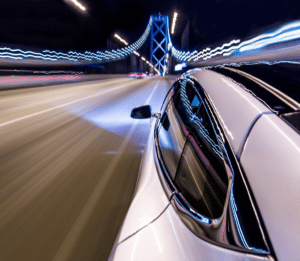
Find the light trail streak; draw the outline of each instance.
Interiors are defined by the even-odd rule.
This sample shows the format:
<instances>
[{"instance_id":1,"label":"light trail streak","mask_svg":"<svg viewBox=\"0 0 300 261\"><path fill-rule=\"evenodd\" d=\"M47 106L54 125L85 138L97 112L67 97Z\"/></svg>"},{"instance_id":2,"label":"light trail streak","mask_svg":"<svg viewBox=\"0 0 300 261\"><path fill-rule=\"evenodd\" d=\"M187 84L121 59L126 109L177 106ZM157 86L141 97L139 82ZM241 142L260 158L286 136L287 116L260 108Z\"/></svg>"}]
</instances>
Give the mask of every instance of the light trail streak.
<instances>
[{"instance_id":1,"label":"light trail streak","mask_svg":"<svg viewBox=\"0 0 300 261\"><path fill-rule=\"evenodd\" d=\"M201 51L198 51L194 50L193 52L187 51L188 52L178 50L174 47L171 48L172 53L175 58L179 61L184 62L188 62L192 60L196 61L202 58L205 60L228 51L228 49L225 49L235 44L237 44L241 41L238 38L237 40L233 40L228 43L224 43L223 45L212 50L210 49L212 48L206 48Z\"/></svg>"},{"instance_id":2,"label":"light trail streak","mask_svg":"<svg viewBox=\"0 0 300 261\"><path fill-rule=\"evenodd\" d=\"M262 34L251 39L243 42L241 43L237 46L230 48L227 52L222 55L224 56L228 56L236 52L242 53L242 52L254 50L265 47L270 45L277 44L294 40L299 40L300 38L300 21L297 21L283 26L271 33L268 33Z\"/></svg>"},{"instance_id":3,"label":"light trail streak","mask_svg":"<svg viewBox=\"0 0 300 261\"><path fill-rule=\"evenodd\" d=\"M294 41L300 39L300 21L295 22L284 25L272 32L259 35L249 40L242 42L238 39L225 44L212 50L208 48L198 52L199 51L190 52L180 51L173 47L171 49L173 56L179 61L183 62L192 60L197 61L200 59L206 60L219 55L228 56L232 54L238 55L242 53L247 51L251 51L266 47L272 45Z\"/></svg>"},{"instance_id":4,"label":"light trail streak","mask_svg":"<svg viewBox=\"0 0 300 261\"><path fill-rule=\"evenodd\" d=\"M174 34L174 31L175 27L178 14L179 13L175 12L173 17L173 21L172 26L171 34Z\"/></svg>"},{"instance_id":5,"label":"light trail streak","mask_svg":"<svg viewBox=\"0 0 300 261\"><path fill-rule=\"evenodd\" d=\"M55 110L72 104L85 100L96 97L103 94L113 91L117 90L118 89L123 88L128 85L128 84L113 88L109 90L105 91L92 95L86 97L73 101L63 104L57 106L44 110L34 113L12 120L5 122L0 124L0 127L2 127L19 121L33 117L41 114Z\"/></svg>"},{"instance_id":6,"label":"light trail streak","mask_svg":"<svg viewBox=\"0 0 300 261\"><path fill-rule=\"evenodd\" d=\"M59 52L47 50L43 50L42 52L26 51L19 49L14 49L7 47L0 47L0 59L11 59L16 60L31 59L44 60L53 62L60 61L76 62L85 61L93 61L100 62L111 61L127 57L134 53L139 56L139 55L136 51L144 44L149 35L152 23L152 19L151 16L149 22L143 34L137 41L130 45L126 41L127 47L119 49L110 51L106 50L102 52L100 51L95 52L95 53L87 51L83 53L73 51L69 51L68 53Z\"/></svg>"},{"instance_id":7,"label":"light trail streak","mask_svg":"<svg viewBox=\"0 0 300 261\"><path fill-rule=\"evenodd\" d=\"M81 77L77 76L62 76L54 77L48 76L50 77L43 77L27 78L20 78L16 79L4 78L0 79L0 81L14 81L12 82L21 81L35 81L40 80L45 81L57 79L63 79L67 80L74 79L81 79Z\"/></svg>"},{"instance_id":8,"label":"light trail streak","mask_svg":"<svg viewBox=\"0 0 300 261\"><path fill-rule=\"evenodd\" d=\"M74 4L82 10L85 11L86 9L83 5L76 0L71 0Z\"/></svg>"},{"instance_id":9,"label":"light trail streak","mask_svg":"<svg viewBox=\"0 0 300 261\"><path fill-rule=\"evenodd\" d=\"M122 42L127 46L128 45L127 41L126 41L117 34L115 34L114 37L118 39L118 40Z\"/></svg>"}]
</instances>

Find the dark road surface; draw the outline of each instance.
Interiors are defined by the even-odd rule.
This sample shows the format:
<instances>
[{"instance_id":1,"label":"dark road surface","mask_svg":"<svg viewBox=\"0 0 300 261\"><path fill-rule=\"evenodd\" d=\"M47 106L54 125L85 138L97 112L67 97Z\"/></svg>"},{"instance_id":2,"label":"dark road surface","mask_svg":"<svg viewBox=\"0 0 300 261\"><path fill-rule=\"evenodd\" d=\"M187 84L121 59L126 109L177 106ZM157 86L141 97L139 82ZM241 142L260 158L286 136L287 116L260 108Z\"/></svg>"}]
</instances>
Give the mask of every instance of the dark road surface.
<instances>
[{"instance_id":1,"label":"dark road surface","mask_svg":"<svg viewBox=\"0 0 300 261\"><path fill-rule=\"evenodd\" d=\"M130 79L126 78L108 79L37 88L21 89L0 91L0 257L0 261L95 260L107 260L116 235L128 208L133 194L143 150L148 138L150 130L149 120L134 120L129 117L132 107L149 103L154 111L158 111L167 91L176 79L171 77L158 77L151 79Z\"/></svg>"}]
</instances>

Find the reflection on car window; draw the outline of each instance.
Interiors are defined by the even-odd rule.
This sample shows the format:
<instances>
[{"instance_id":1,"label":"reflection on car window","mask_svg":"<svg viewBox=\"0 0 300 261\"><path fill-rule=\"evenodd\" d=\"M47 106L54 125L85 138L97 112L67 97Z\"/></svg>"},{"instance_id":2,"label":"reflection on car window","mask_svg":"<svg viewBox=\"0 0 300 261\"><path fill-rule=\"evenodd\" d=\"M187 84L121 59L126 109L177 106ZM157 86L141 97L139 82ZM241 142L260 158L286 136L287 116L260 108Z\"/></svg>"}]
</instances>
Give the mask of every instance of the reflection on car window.
<instances>
[{"instance_id":1,"label":"reflection on car window","mask_svg":"<svg viewBox=\"0 0 300 261\"><path fill-rule=\"evenodd\" d=\"M187 81L183 81L179 90L176 96L174 96L174 103L176 107L176 109L186 127L189 128L191 125L193 121L193 116L196 115L198 109L201 104L201 102L197 96L197 93L191 81L189 80Z\"/></svg>"},{"instance_id":2,"label":"reflection on car window","mask_svg":"<svg viewBox=\"0 0 300 261\"><path fill-rule=\"evenodd\" d=\"M180 87L180 82L178 81L176 81L170 89L167 94L165 98L161 107L160 111L163 113L167 107L167 106L172 98L173 98L174 94L177 93L177 92Z\"/></svg>"},{"instance_id":3,"label":"reflection on car window","mask_svg":"<svg viewBox=\"0 0 300 261\"><path fill-rule=\"evenodd\" d=\"M191 103L192 108L198 108L200 106L200 102L197 96L195 95Z\"/></svg>"},{"instance_id":4,"label":"reflection on car window","mask_svg":"<svg viewBox=\"0 0 300 261\"><path fill-rule=\"evenodd\" d=\"M196 113L201 103L197 97L195 91L191 85L186 86L186 91L183 96L181 90L179 86L173 87L172 94L172 98L166 109L163 114L158 128L158 133L159 147L162 154L162 158L169 173L172 178L174 178L179 162L182 153L183 147L185 143L186 137L192 124L190 120L190 114ZM187 112L187 107L191 111ZM188 103L189 107L188 106L184 103Z\"/></svg>"},{"instance_id":5,"label":"reflection on car window","mask_svg":"<svg viewBox=\"0 0 300 261\"><path fill-rule=\"evenodd\" d=\"M201 139L201 142L206 145L204 146L207 148L211 151L213 155L217 155L221 160L222 158L222 154L217 140L217 136L216 135L209 117L206 111L205 106L202 106L199 111L197 117L195 117L193 127L193 134L197 136Z\"/></svg>"},{"instance_id":6,"label":"reflection on car window","mask_svg":"<svg viewBox=\"0 0 300 261\"><path fill-rule=\"evenodd\" d=\"M158 129L158 133L159 147L162 154L162 158L167 169L170 175L170 176L174 178L182 151L186 138L187 132L184 126L181 118L177 111L174 103L174 99L172 99L162 116ZM177 93L174 93L175 96Z\"/></svg>"},{"instance_id":7,"label":"reflection on car window","mask_svg":"<svg viewBox=\"0 0 300 261\"><path fill-rule=\"evenodd\" d=\"M182 156L176 176L174 181L176 186L179 191L190 204L196 210L201 214L211 218L218 218L222 213L228 187L228 180L227 173L225 169L222 155L213 126L203 103L198 112L194 117Z\"/></svg>"}]
</instances>

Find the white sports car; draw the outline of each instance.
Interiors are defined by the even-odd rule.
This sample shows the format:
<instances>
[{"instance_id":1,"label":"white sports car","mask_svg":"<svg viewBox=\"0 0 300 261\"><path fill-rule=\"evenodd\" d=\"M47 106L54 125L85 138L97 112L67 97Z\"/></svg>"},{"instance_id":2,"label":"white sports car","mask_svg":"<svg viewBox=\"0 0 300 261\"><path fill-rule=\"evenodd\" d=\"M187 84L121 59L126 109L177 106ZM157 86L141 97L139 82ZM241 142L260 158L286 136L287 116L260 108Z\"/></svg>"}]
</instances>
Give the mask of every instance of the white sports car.
<instances>
[{"instance_id":1,"label":"white sports car","mask_svg":"<svg viewBox=\"0 0 300 261\"><path fill-rule=\"evenodd\" d=\"M194 260L205 261L218 260L245 261L280 260L285 261L300 260L299 248L300 240L300 95L299 66L285 63L273 65L245 65L238 68L230 67L191 70L174 83L165 99L160 112L152 113L149 104L136 108L131 112L134 118L153 118L152 132L143 156L138 180L134 197L110 256L110 260L118 261L131 260L165 260Z\"/></svg>"}]
</instances>

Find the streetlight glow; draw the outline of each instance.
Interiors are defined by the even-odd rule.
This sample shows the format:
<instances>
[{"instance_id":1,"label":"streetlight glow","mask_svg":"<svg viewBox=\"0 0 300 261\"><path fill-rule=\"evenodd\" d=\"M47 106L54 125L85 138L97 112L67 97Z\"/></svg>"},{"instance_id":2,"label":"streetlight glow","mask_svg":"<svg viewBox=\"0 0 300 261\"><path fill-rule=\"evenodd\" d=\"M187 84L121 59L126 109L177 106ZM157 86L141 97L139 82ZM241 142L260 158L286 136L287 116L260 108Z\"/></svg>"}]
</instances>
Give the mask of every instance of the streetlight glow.
<instances>
[{"instance_id":1,"label":"streetlight glow","mask_svg":"<svg viewBox=\"0 0 300 261\"><path fill-rule=\"evenodd\" d=\"M83 5L76 0L71 0L72 2L82 10L85 11L86 9Z\"/></svg>"},{"instance_id":2,"label":"streetlight glow","mask_svg":"<svg viewBox=\"0 0 300 261\"><path fill-rule=\"evenodd\" d=\"M118 39L120 39L118 40L122 42L126 45L128 45L128 43L117 34L115 34L114 37Z\"/></svg>"},{"instance_id":3,"label":"streetlight glow","mask_svg":"<svg viewBox=\"0 0 300 261\"><path fill-rule=\"evenodd\" d=\"M175 12L173 17L173 21L172 26L171 34L174 34L174 31L177 18L178 14L179 13Z\"/></svg>"},{"instance_id":4,"label":"streetlight glow","mask_svg":"<svg viewBox=\"0 0 300 261\"><path fill-rule=\"evenodd\" d=\"M114 37L118 39L118 40L122 42L126 45L128 45L128 43L117 34L114 34ZM153 67L153 65L143 57L140 58L147 63L148 65L149 63L149 66ZM140 55L137 51L133 50L133 54L137 55L135 56L140 56Z\"/></svg>"}]
</instances>

